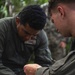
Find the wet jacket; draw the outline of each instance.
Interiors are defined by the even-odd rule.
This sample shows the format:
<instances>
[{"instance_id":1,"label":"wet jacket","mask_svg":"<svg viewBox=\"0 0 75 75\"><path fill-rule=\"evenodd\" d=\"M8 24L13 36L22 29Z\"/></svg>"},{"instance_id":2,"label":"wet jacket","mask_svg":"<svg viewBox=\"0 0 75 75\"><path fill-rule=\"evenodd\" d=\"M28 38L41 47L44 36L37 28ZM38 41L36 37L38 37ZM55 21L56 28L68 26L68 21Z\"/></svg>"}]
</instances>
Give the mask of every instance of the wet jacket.
<instances>
[{"instance_id":1,"label":"wet jacket","mask_svg":"<svg viewBox=\"0 0 75 75\"><path fill-rule=\"evenodd\" d=\"M19 36L17 32L16 24L15 22L15 18L2 18L4 19L0 19L0 75L19 75L20 72L23 72L23 66L28 63L28 61L33 53L34 53L35 57L34 62L39 64L43 66L48 66L52 64L51 62L52 60L50 51L48 47L48 40L46 35L44 31L43 30L39 33L35 39L23 42L21 38Z\"/></svg>"}]
</instances>

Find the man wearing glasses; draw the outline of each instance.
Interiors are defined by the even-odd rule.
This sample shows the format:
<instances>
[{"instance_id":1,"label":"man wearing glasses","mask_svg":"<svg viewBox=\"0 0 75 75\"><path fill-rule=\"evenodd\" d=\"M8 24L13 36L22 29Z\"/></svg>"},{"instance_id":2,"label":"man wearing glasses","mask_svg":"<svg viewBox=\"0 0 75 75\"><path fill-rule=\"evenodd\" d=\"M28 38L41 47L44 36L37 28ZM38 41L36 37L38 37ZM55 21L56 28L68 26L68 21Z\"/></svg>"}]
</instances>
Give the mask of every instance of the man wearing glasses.
<instances>
[{"instance_id":1,"label":"man wearing glasses","mask_svg":"<svg viewBox=\"0 0 75 75\"><path fill-rule=\"evenodd\" d=\"M32 54L34 53L35 59L34 58L34 63L36 63L42 66L48 66L52 64L52 60L50 51L48 47L48 40L46 34L43 30L44 27L46 22L46 16L44 12L40 6L38 5L31 5L26 7L17 15L17 16L9 18L6 18L0 19L0 75L25 75L23 68L28 62Z\"/></svg>"},{"instance_id":2,"label":"man wearing glasses","mask_svg":"<svg viewBox=\"0 0 75 75\"><path fill-rule=\"evenodd\" d=\"M52 21L57 29L63 36L68 37L75 37L75 0L49 0L49 13L51 16ZM73 51L72 51L64 58L55 62L56 63L49 67L41 67L40 65L36 64L29 64L24 66L24 71L26 74L27 75L75 75L75 50Z\"/></svg>"}]
</instances>

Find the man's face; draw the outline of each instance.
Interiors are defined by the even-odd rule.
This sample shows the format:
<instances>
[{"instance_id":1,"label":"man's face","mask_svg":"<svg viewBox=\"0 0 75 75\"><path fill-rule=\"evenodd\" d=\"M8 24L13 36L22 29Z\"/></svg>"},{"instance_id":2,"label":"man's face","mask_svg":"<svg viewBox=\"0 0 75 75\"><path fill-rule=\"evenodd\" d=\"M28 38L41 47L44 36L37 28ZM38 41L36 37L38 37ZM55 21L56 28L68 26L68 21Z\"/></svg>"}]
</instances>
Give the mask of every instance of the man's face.
<instances>
[{"instance_id":1,"label":"man's face","mask_svg":"<svg viewBox=\"0 0 75 75\"><path fill-rule=\"evenodd\" d=\"M52 21L57 29L58 31L62 33L62 31L61 31L63 27L62 28L62 23L60 18L62 17L60 17L58 12L51 11L51 17Z\"/></svg>"},{"instance_id":2,"label":"man's face","mask_svg":"<svg viewBox=\"0 0 75 75\"><path fill-rule=\"evenodd\" d=\"M27 24L25 26L21 25L20 24L17 28L19 36L21 37L23 41L27 41L33 39L38 35L39 31L32 28Z\"/></svg>"},{"instance_id":3,"label":"man's face","mask_svg":"<svg viewBox=\"0 0 75 75\"><path fill-rule=\"evenodd\" d=\"M36 30L30 27L28 23L27 23L24 25L20 23L20 18L18 17L16 17L15 21L16 23L18 34L24 42L32 39L36 39L36 37L40 31L41 30Z\"/></svg>"},{"instance_id":4,"label":"man's face","mask_svg":"<svg viewBox=\"0 0 75 75\"><path fill-rule=\"evenodd\" d=\"M67 23L66 19L68 18L64 17L64 16L61 11L60 13L58 10L56 11L51 10L51 18L55 26L60 33L64 36L69 36L71 34L69 34L67 26L68 26Z\"/></svg>"},{"instance_id":5,"label":"man's face","mask_svg":"<svg viewBox=\"0 0 75 75\"><path fill-rule=\"evenodd\" d=\"M20 37L21 37L23 41L27 41L31 39L34 39L37 35L39 32L39 31L32 28L27 24L25 26L21 24L18 24L17 27L18 33Z\"/></svg>"}]
</instances>

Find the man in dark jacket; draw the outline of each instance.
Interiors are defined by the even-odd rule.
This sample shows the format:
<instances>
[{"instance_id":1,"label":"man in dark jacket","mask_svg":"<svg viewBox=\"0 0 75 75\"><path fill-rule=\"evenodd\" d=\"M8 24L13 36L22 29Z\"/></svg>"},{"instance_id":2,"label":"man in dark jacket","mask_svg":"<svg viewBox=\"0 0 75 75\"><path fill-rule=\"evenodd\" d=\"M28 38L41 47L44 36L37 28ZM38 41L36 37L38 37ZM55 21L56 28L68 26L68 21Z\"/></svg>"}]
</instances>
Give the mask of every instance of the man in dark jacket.
<instances>
[{"instance_id":1,"label":"man in dark jacket","mask_svg":"<svg viewBox=\"0 0 75 75\"><path fill-rule=\"evenodd\" d=\"M57 29L62 35L66 37L67 36L68 37L72 37L70 36L75 37L75 0L50 0L49 3L49 12L51 16L52 21L55 25ZM31 64L25 65L24 70L26 74L26 75L75 75L75 66L74 68L75 65L75 51L73 51L69 54L72 54L68 57L67 55L67 57L57 61L55 64L50 67L41 67L40 65L36 64ZM59 72L56 74L56 73L59 69ZM68 69L68 64L70 65ZM62 66L64 64L66 66ZM74 57L72 57L73 55ZM61 69L61 65L62 67ZM67 62L68 60L68 63Z\"/></svg>"},{"instance_id":2,"label":"man in dark jacket","mask_svg":"<svg viewBox=\"0 0 75 75\"><path fill-rule=\"evenodd\" d=\"M42 29L44 28L46 21L46 16L44 12L40 6L38 5L31 5L26 7L16 16L15 17L11 17L0 19L0 75L25 75L24 71L23 70L24 65L28 63L28 61L33 53L34 53L35 57L34 62L42 66L48 66L52 64L52 60L50 51L48 47L48 40L46 34Z\"/></svg>"}]
</instances>

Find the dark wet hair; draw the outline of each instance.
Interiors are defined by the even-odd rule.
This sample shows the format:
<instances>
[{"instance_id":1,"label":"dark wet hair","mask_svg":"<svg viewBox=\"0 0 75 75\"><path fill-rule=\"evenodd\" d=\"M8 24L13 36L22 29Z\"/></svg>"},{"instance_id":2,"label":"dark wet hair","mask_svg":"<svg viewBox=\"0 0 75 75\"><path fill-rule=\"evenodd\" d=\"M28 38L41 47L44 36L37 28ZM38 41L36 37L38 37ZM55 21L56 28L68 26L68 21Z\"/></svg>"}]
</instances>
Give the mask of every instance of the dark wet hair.
<instances>
[{"instance_id":1,"label":"dark wet hair","mask_svg":"<svg viewBox=\"0 0 75 75\"><path fill-rule=\"evenodd\" d=\"M51 9L53 9L57 7L58 3L62 3L66 4L75 3L75 0L49 0L49 3L48 10L50 13Z\"/></svg>"},{"instance_id":2,"label":"dark wet hair","mask_svg":"<svg viewBox=\"0 0 75 75\"><path fill-rule=\"evenodd\" d=\"M42 8L38 5L30 5L24 8L23 9L18 15L19 19L20 17L20 21L24 26L27 22L29 25L29 26L37 30L40 30L44 28L46 21L46 17L45 13Z\"/></svg>"}]
</instances>

